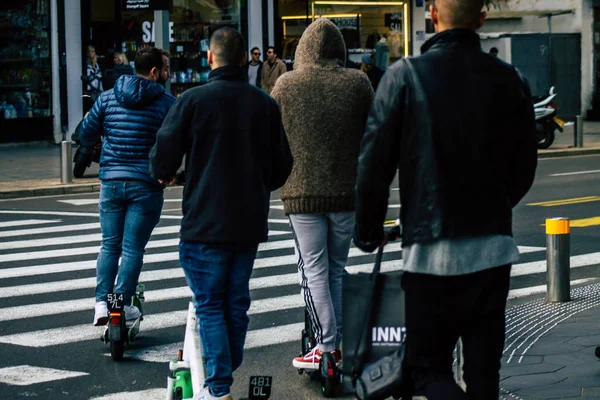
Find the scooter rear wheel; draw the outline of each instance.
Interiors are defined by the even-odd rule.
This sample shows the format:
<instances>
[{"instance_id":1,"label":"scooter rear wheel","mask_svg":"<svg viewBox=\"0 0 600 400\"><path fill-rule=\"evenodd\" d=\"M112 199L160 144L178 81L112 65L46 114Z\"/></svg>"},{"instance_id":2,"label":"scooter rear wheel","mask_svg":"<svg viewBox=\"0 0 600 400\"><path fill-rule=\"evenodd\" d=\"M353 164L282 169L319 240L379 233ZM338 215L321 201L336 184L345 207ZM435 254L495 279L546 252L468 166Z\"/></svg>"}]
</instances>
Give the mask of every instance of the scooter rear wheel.
<instances>
[{"instance_id":1,"label":"scooter rear wheel","mask_svg":"<svg viewBox=\"0 0 600 400\"><path fill-rule=\"evenodd\" d=\"M554 130L550 130L542 133L541 132L537 134L537 148L540 149L546 149L550 147L553 143L555 139L555 135Z\"/></svg>"},{"instance_id":2,"label":"scooter rear wheel","mask_svg":"<svg viewBox=\"0 0 600 400\"><path fill-rule=\"evenodd\" d=\"M320 371L321 389L322 395L327 398L330 398L335 396L336 387L339 377L335 359L332 354L328 353L323 354L321 359L319 371Z\"/></svg>"},{"instance_id":3,"label":"scooter rear wheel","mask_svg":"<svg viewBox=\"0 0 600 400\"><path fill-rule=\"evenodd\" d=\"M120 340L111 340L110 343L111 356L113 361L120 361L123 359L124 351L124 342Z\"/></svg>"}]
</instances>

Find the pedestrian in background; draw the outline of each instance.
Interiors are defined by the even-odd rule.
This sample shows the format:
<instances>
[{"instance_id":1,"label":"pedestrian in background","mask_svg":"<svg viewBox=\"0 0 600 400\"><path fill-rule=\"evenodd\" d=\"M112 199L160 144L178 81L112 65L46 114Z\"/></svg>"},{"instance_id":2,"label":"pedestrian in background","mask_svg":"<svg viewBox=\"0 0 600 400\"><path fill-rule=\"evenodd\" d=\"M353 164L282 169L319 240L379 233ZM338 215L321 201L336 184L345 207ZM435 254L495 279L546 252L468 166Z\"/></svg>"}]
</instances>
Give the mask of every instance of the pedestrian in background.
<instances>
[{"instance_id":1,"label":"pedestrian in background","mask_svg":"<svg viewBox=\"0 0 600 400\"><path fill-rule=\"evenodd\" d=\"M534 114L529 86L515 68L482 51L476 30L484 24L483 0L436 0L429 9L437 34L423 45L421 56L400 60L388 68L377 90L362 145L358 172L355 241L359 248L371 252L381 245L390 185L399 167L404 277L403 282L406 298L406 370L416 385L417 393L431 400L485 400L498 399L500 362L505 338L505 310L510 281L511 264L518 260L518 249L512 237L512 210L529 190L534 178L537 162ZM453 352L459 336L463 342L465 394L454 381L452 372ZM511 120L499 120L493 111L499 108L505 108Z\"/></svg>"},{"instance_id":2,"label":"pedestrian in background","mask_svg":"<svg viewBox=\"0 0 600 400\"><path fill-rule=\"evenodd\" d=\"M262 67L261 88L267 92L267 93L271 94L276 82L280 76L287 72L287 68L284 62L278 58L277 52L273 46L269 46L267 52L267 60Z\"/></svg>"},{"instance_id":3,"label":"pedestrian in background","mask_svg":"<svg viewBox=\"0 0 600 400\"><path fill-rule=\"evenodd\" d=\"M125 75L134 75L134 70L129 64L129 62L125 53L115 52L113 56L114 67L105 71L105 76L103 84L104 89L107 90L113 88L116 81L120 76Z\"/></svg>"},{"instance_id":4,"label":"pedestrian in background","mask_svg":"<svg viewBox=\"0 0 600 400\"><path fill-rule=\"evenodd\" d=\"M366 74L370 81L374 90L376 90L383 75L383 71L381 71L378 67L374 65L373 54L366 54L362 56L362 61L361 70Z\"/></svg>"},{"instance_id":5,"label":"pedestrian in background","mask_svg":"<svg viewBox=\"0 0 600 400\"><path fill-rule=\"evenodd\" d=\"M90 153L102 135L102 146L99 177L101 184L99 206L102 242L97 261L96 303L94 321L95 326L105 325L108 320L107 295L112 292L125 294L125 320L136 320L140 315L140 310L131 304L131 297L135 291L143 264L143 254L153 229L159 221L163 203L163 188L149 175L149 153L156 140L156 135L175 98L166 92L164 86L168 77L168 53L155 47L138 51L135 60L138 75L124 75L116 81L115 88L102 93L83 122L80 139L83 153Z\"/></svg>"},{"instance_id":6,"label":"pedestrian in background","mask_svg":"<svg viewBox=\"0 0 600 400\"><path fill-rule=\"evenodd\" d=\"M244 67L247 74L248 80L250 84L260 88L261 86L262 73L263 63L260 59L261 53L259 47L255 47L251 49L251 59Z\"/></svg>"},{"instance_id":7,"label":"pedestrian in background","mask_svg":"<svg viewBox=\"0 0 600 400\"><path fill-rule=\"evenodd\" d=\"M316 334L317 346L308 353L292 360L296 368L317 369L323 352L332 352L337 360L341 360L342 300L342 277L348 256L354 222L354 190L359 149L373 95L371 85L366 75L358 70L345 68L346 50L343 37L339 29L328 19L318 19L305 30L298 44L294 70L282 76L275 85L272 95L281 107L283 121L290 143L295 162L290 177L280 192L285 212L289 217L296 242L295 252L298 257L299 278L305 303Z\"/></svg>"},{"instance_id":8,"label":"pedestrian in background","mask_svg":"<svg viewBox=\"0 0 600 400\"><path fill-rule=\"evenodd\" d=\"M282 186L292 169L292 158L276 102L263 91L250 84L243 66L247 59L244 40L239 32L230 28L221 28L211 36L208 60L211 70L207 84L184 92L170 112L158 134L157 142L152 151L151 160L152 176L163 182L171 182L186 155L186 169L180 249L180 260L194 297L206 369L205 389L195 399L231 399L230 390L233 380L232 374L242 363L245 338L249 320L247 314L250 305L249 282L259 243L267 241L270 192Z\"/></svg>"},{"instance_id":9,"label":"pedestrian in background","mask_svg":"<svg viewBox=\"0 0 600 400\"><path fill-rule=\"evenodd\" d=\"M94 46L88 45L88 53L86 69L86 74L83 78L85 86L85 90L91 95L93 100L96 101L100 93L104 91L102 80L103 76L98 63L96 51Z\"/></svg>"}]
</instances>

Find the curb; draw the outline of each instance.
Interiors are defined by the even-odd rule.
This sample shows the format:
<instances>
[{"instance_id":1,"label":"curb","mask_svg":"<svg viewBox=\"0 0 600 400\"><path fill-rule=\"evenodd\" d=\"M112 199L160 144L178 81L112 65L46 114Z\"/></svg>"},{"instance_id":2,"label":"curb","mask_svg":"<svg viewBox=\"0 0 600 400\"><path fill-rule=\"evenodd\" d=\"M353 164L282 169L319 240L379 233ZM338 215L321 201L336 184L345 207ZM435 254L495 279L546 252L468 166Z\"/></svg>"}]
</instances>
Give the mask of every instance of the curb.
<instances>
[{"instance_id":1,"label":"curb","mask_svg":"<svg viewBox=\"0 0 600 400\"><path fill-rule=\"evenodd\" d=\"M600 147L595 147L593 148L581 148L577 149L569 148L571 149L551 150L542 150L543 152L538 151L538 159L556 158L573 156L588 155L600 154Z\"/></svg>"},{"instance_id":2,"label":"curb","mask_svg":"<svg viewBox=\"0 0 600 400\"><path fill-rule=\"evenodd\" d=\"M99 192L101 185L99 181L96 183L80 184L60 186L42 187L27 189L12 190L0 192L0 199L14 199L31 197L59 195Z\"/></svg>"}]
</instances>

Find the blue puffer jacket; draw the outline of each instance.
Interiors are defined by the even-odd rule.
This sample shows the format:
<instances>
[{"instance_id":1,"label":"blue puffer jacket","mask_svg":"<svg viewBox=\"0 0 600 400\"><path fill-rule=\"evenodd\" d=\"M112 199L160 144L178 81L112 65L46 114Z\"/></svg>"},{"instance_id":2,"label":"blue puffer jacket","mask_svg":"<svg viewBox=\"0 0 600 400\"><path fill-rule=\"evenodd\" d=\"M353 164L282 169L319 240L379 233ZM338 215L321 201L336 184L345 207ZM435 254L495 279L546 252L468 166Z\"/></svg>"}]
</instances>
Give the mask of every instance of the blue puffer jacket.
<instances>
[{"instance_id":1,"label":"blue puffer jacket","mask_svg":"<svg viewBox=\"0 0 600 400\"><path fill-rule=\"evenodd\" d=\"M118 78L113 89L103 92L82 124L81 135L81 142L84 152L91 150L102 134L103 142L100 163L99 180L137 180L157 183L149 174L149 153L155 142L157 132L161 126L170 108L175 103L175 98L165 92L165 88L161 84L138 76L125 75Z\"/></svg>"}]
</instances>

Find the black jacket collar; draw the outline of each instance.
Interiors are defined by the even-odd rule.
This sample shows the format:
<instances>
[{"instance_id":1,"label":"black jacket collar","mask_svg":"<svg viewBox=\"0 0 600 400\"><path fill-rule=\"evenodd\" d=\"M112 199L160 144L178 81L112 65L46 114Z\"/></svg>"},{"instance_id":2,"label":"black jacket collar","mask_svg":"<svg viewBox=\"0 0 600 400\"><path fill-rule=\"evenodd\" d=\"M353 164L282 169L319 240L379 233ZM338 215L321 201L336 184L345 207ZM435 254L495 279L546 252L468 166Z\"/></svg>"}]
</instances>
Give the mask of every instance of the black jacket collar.
<instances>
[{"instance_id":1,"label":"black jacket collar","mask_svg":"<svg viewBox=\"0 0 600 400\"><path fill-rule=\"evenodd\" d=\"M247 76L245 72L241 67L233 66L225 66L212 70L209 74L208 81L210 82L222 80L229 81L247 81Z\"/></svg>"},{"instance_id":2,"label":"black jacket collar","mask_svg":"<svg viewBox=\"0 0 600 400\"><path fill-rule=\"evenodd\" d=\"M472 31L465 29L452 29L450 30L444 31L437 34L427 41L421 48L421 53L425 53L430 50L440 48L444 48L454 46L464 47L481 48L480 39L479 35Z\"/></svg>"}]
</instances>

